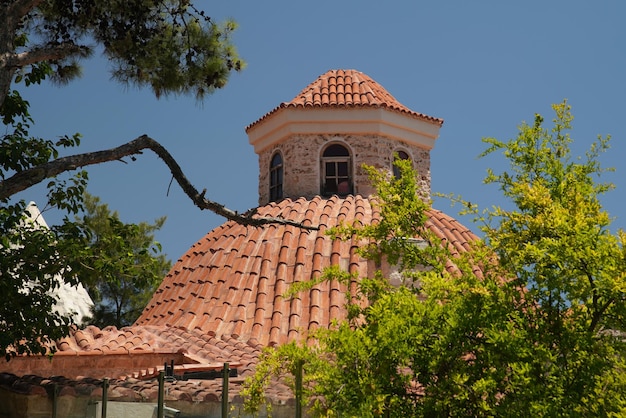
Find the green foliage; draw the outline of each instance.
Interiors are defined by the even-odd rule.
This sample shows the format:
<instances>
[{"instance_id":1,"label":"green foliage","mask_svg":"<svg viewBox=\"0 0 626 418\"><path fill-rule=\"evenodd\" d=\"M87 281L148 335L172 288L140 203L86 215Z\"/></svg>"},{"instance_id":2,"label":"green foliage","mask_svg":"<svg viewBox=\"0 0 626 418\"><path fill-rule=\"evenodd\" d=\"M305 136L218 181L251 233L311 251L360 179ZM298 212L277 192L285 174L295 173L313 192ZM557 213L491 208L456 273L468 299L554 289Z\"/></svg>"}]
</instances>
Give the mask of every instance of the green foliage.
<instances>
[{"instance_id":1,"label":"green foliage","mask_svg":"<svg viewBox=\"0 0 626 418\"><path fill-rule=\"evenodd\" d=\"M521 125L518 138L505 142L487 138L487 154L501 151L510 163L510 170L499 173L489 172L486 181L497 184L516 209L493 208L476 217L484 223L485 241L476 241L468 251L454 256L425 229L425 205L415 192L415 174L403 166L400 181L381 173L371 173L384 218L377 225L347 225L332 231L337 238L357 237L363 240L362 255L381 262L390 261L404 268L405 284L393 288L379 272L372 278L360 278L356 298L348 298L349 318L328 330L320 330L307 342L269 349L254 376L249 380L247 408L254 411L263 400L262 387L281 375L281 369L291 371L296 360L304 361L307 403L315 416L399 417L466 416L550 416L559 417L624 416L626 406L624 360L625 234L610 232L610 220L597 197L611 188L594 180L602 171L597 158L608 146L608 139L598 138L584 159L573 159L570 154L570 109L566 102L555 106L556 116L552 130L545 129L540 115L532 126ZM427 241L429 246L416 248L412 236ZM343 275L335 268L327 276Z\"/></svg>"},{"instance_id":2,"label":"green foliage","mask_svg":"<svg viewBox=\"0 0 626 418\"><path fill-rule=\"evenodd\" d=\"M65 258L58 253L53 232L38 226L24 216L26 205L22 202L11 205L3 205L0 209L0 291L4 296L4 300L0 307L0 352L8 359L15 354L34 353L43 354L46 350L44 345L52 340L60 338L66 334L71 319L58 314L54 309L56 301L49 292L59 286L58 275L66 274L68 265ZM72 283L73 279L69 277L68 282Z\"/></svg>"},{"instance_id":3,"label":"green foliage","mask_svg":"<svg viewBox=\"0 0 626 418\"><path fill-rule=\"evenodd\" d=\"M71 318L60 314L54 309L56 301L50 293L60 285L60 278L64 277L68 284L77 284L76 278L69 273L77 265L72 253L64 253L58 239L58 230L43 228L29 218L24 201L13 202L6 200L0 202L0 290L6 298L0 309L0 353L8 359L17 354L44 354L48 343L66 335ZM0 180L13 174L47 162L57 157L59 148L75 146L79 143L79 136L63 137L55 142L39 138L28 137L28 130L32 121L28 111L28 102L24 101L17 91L13 91L0 107L0 116L6 125L7 133L0 138ZM50 204L62 208L70 213L75 213L81 209L82 196L87 180L87 172L79 172L68 179L57 179L48 185Z\"/></svg>"},{"instance_id":4,"label":"green foliage","mask_svg":"<svg viewBox=\"0 0 626 418\"><path fill-rule=\"evenodd\" d=\"M27 23L16 35L22 37L18 44L22 49L51 48L55 46L67 46L65 56L44 63L51 69L50 74L58 82L66 82L80 74L79 60L91 54L93 48L86 40L92 40L101 47L113 66L113 76L121 82L150 87L157 96L190 92L200 99L214 90L225 85L231 70L240 71L244 65L230 41L231 34L236 28L236 23L230 20L223 23L215 22L201 10L196 9L191 2L179 0L141 0L117 1L73 0L50 0L41 3L26 19ZM38 39L39 44L30 44L29 39ZM30 36L35 30L37 36ZM41 69L35 66L32 71Z\"/></svg>"},{"instance_id":5,"label":"green foliage","mask_svg":"<svg viewBox=\"0 0 626 418\"><path fill-rule=\"evenodd\" d=\"M625 290L624 275L623 232L613 236L610 230L610 217L601 207L599 196L611 188L609 184L595 183L594 178L603 173L598 161L599 154L608 148L608 138L598 138L583 161L572 161L569 150L571 140L568 132L572 118L567 103L553 106L557 115L551 133L542 127L543 118L537 115L533 126L522 125L520 137L506 144L493 139L486 139L490 145L485 154L502 150L510 161L511 169L500 174L489 172L486 182L498 184L505 195L515 203L517 209L510 212L498 207L488 213L489 220L497 221L497 228L483 228L491 247L500 255L502 265L515 272L519 281L528 286L533 296L546 309L550 306L549 321L560 323L564 312L586 322L590 332L594 333L606 325L601 318L613 317L620 320L624 315L621 299Z\"/></svg>"},{"instance_id":6,"label":"green foliage","mask_svg":"<svg viewBox=\"0 0 626 418\"><path fill-rule=\"evenodd\" d=\"M380 262L384 257L392 265L398 264L410 276L410 270L419 265L434 267L447 260L437 257L441 255L439 247L417 245L411 238L418 238L425 243L435 242L439 239L433 235L425 225L429 203L422 201L418 196L418 186L411 170L411 161L398 159L394 163L403 175L398 178L393 177L388 172L376 170L372 167L364 167L374 185L378 187L377 191L381 217L380 222L374 225L363 225L359 224L345 225L331 229L330 233L334 238L349 239L356 234L363 239L363 244L358 250L363 257Z\"/></svg>"},{"instance_id":7,"label":"green foliage","mask_svg":"<svg viewBox=\"0 0 626 418\"><path fill-rule=\"evenodd\" d=\"M200 99L225 85L231 72L240 70L245 66L229 40L237 25L231 21L217 23L187 0L132 0L128 1L64 0L48 0L41 2L0 1L0 14L3 20L0 40L0 118L4 127L0 140L0 181L23 171L35 179L43 164L55 161L65 149L80 146L80 134L64 136L55 140L31 137L28 132L34 122L29 113L29 104L12 85L33 87L48 79L65 84L80 75L80 62L98 49L109 59L114 77L122 83L150 88L157 97L170 94L191 94ZM66 214L63 224L47 230L33 226L24 214L26 201L0 200L0 289L6 297L0 311L0 353L9 358L16 354L45 352L47 343L65 336L72 319L54 312L51 291L59 285L60 276L68 283L77 283L75 274L81 271L92 292L97 292L105 307L110 302L115 305L115 323L124 324L131 321L146 294L162 276L167 264L152 240L152 232L160 227L161 221L151 224L127 225L111 214L106 231L93 229L89 217L76 222L71 218L83 210L83 198L88 178L86 170L53 178L47 185L48 197L45 207L59 209ZM93 269L101 269L102 277L97 277Z\"/></svg>"},{"instance_id":8,"label":"green foliage","mask_svg":"<svg viewBox=\"0 0 626 418\"><path fill-rule=\"evenodd\" d=\"M161 252L161 245L154 241L154 232L161 228L166 218L158 218L154 224L143 222L136 224L126 224L121 221L117 212L111 212L107 205L100 203L100 199L86 193L84 197L85 213L77 219L69 236L76 253L80 253L81 264L79 269L74 272L87 289L95 304L92 317L86 321L101 327L109 325L120 327L130 325L135 321L172 265Z\"/></svg>"}]
</instances>

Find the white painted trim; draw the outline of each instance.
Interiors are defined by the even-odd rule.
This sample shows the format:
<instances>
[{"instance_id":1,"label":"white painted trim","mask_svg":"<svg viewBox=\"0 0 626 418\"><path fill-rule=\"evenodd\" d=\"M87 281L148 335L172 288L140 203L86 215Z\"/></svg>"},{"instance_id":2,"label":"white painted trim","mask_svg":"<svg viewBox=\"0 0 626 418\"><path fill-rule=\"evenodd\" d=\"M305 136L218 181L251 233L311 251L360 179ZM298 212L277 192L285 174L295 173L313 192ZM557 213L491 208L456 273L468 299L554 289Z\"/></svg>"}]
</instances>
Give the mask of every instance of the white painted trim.
<instances>
[{"instance_id":1,"label":"white painted trim","mask_svg":"<svg viewBox=\"0 0 626 418\"><path fill-rule=\"evenodd\" d=\"M432 149L439 134L439 125L383 108L349 108L345 109L335 108L282 108L254 126L248 131L249 141L257 154L292 135L307 134L325 134L378 135L402 141L428 150Z\"/></svg>"}]
</instances>

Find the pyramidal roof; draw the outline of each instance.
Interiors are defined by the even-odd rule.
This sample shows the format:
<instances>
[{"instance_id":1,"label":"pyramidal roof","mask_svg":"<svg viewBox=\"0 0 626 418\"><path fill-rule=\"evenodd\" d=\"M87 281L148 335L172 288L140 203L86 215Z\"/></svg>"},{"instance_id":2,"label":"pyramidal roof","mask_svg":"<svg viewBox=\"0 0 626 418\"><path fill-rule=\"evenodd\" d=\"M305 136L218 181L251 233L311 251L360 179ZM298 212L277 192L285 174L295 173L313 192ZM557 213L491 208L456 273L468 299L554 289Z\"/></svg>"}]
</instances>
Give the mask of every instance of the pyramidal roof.
<instances>
[{"instance_id":1,"label":"pyramidal roof","mask_svg":"<svg viewBox=\"0 0 626 418\"><path fill-rule=\"evenodd\" d=\"M286 108L360 108L366 107L375 108L383 108L434 123L440 126L443 124L443 119L429 116L412 110L402 104L383 87L366 74L356 70L335 69L321 75L314 81L306 87L293 99L288 102L284 102L255 122L248 126L247 131L281 109Z\"/></svg>"}]
</instances>

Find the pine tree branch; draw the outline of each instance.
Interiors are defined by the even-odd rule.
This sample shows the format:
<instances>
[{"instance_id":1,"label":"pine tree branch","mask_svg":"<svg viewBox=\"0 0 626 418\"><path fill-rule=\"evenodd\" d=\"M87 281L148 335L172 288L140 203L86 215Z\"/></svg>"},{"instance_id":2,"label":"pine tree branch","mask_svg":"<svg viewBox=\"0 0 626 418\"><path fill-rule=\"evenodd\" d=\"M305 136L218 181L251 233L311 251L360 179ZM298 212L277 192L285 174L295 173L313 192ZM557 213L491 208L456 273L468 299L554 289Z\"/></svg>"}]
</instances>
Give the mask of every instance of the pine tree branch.
<instances>
[{"instance_id":1,"label":"pine tree branch","mask_svg":"<svg viewBox=\"0 0 626 418\"><path fill-rule=\"evenodd\" d=\"M74 56L85 57L89 56L91 52L89 48L84 46L74 44L70 42L61 43L61 44L35 48L29 51L15 54L6 60L8 66L21 68L39 62L60 60Z\"/></svg>"},{"instance_id":2,"label":"pine tree branch","mask_svg":"<svg viewBox=\"0 0 626 418\"><path fill-rule=\"evenodd\" d=\"M278 224L295 226L307 230L320 230L315 226L311 226L283 218L269 217L254 217L257 211L252 211L247 214L242 214L227 208L223 205L205 198L204 194L206 190L200 193L185 176L180 166L169 152L158 142L146 135L143 135L125 144L111 149L74 155L56 159L20 172L7 179L0 182L0 201L4 201L12 196L37 184L48 178L54 177L65 172L74 170L81 167L119 160L125 157L141 153L144 149L150 149L161 158L168 167L174 178L194 204L202 210L209 210L219 215L243 225L256 226L271 224Z\"/></svg>"}]
</instances>

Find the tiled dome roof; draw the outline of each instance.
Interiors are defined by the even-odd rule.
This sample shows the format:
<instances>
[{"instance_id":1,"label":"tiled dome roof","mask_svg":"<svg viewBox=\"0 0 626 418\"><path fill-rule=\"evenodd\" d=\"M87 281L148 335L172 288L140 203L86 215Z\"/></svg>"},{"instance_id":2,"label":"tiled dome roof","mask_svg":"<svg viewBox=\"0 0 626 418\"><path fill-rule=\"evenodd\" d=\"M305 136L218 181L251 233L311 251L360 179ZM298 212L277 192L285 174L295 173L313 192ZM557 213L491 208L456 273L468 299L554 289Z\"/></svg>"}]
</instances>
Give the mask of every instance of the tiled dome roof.
<instances>
[{"instance_id":1,"label":"tiled dome roof","mask_svg":"<svg viewBox=\"0 0 626 418\"><path fill-rule=\"evenodd\" d=\"M325 234L326 230L344 221L376 222L381 217L371 198L350 195L346 197L286 199L257 208L258 216L279 217L320 227L320 231L309 231L292 226L274 225L257 228L227 222L210 232L187 251L173 267L135 324L124 329L88 327L83 330L75 329L65 338L52 344L57 351L52 361L44 356L19 356L5 365L0 376L0 387L24 388L24 393L41 394L56 380L50 379L31 379L29 375L69 376L77 380L66 383L60 393L75 397L77 392L98 397L93 380L80 377L88 374L92 379L118 375L122 380L110 383L109 398L129 401L155 398L154 376L168 364L174 363L176 374L214 370L227 362L239 372L238 377L230 381L228 398L232 401L238 399L243 378L252 374L263 348L305 338L314 329L329 326L332 320L346 318L344 307L347 287L336 282L326 282L288 298L286 294L290 284L314 280L329 265L337 265L362 277L371 276L375 266L357 256L357 242L333 240ZM430 149L443 120L412 111L400 103L380 85L363 73L352 70L330 70L309 85L291 101L283 103L246 129L256 127L258 144L276 139L276 132L259 132L276 126L261 123L268 118L278 123L291 112L300 114L302 109L313 109L313 113L359 109L364 111L349 113L374 113L383 119L390 117L375 131L420 147L428 140L426 149ZM171 399L194 410L200 403L218 401L223 395L218 381L205 380L201 382L169 381L167 391ZM455 220L439 211L429 209L427 227L456 253L465 252L477 237ZM278 383L269 388L268 396L289 408L294 396L286 386ZM398 134L397 118L409 124ZM301 124L303 119L288 119L292 126ZM355 117L355 125L362 126L364 121ZM329 126L338 128L331 116ZM453 262L449 261L447 269L455 269ZM354 283L347 285L352 291Z\"/></svg>"},{"instance_id":2,"label":"tiled dome roof","mask_svg":"<svg viewBox=\"0 0 626 418\"><path fill-rule=\"evenodd\" d=\"M212 231L188 250L173 267L136 323L143 326L154 325L185 328L221 338L232 338L254 346L274 345L301 338L316 327L327 327L333 319L345 318L344 297L345 287L335 282L319 285L307 292L285 299L284 294L292 283L312 280L320 274L324 268L333 264L365 276L371 266L356 254L357 242L333 240L325 234L325 230L342 222L356 220L368 224L380 217L370 199L359 196L335 197L328 199L319 198L291 200L287 199L258 208L258 216L284 217L308 225L320 225L320 231L307 231L296 227L275 225L261 228L252 228L229 222ZM476 236L456 221L439 211L432 209L428 213L428 227L457 251L463 251Z\"/></svg>"},{"instance_id":3,"label":"tiled dome roof","mask_svg":"<svg viewBox=\"0 0 626 418\"><path fill-rule=\"evenodd\" d=\"M367 75L359 71L338 69L329 71L321 75L314 81L302 90L293 100L283 103L246 128L248 130L282 108L320 108L324 107L331 108L358 108L367 107L384 108L441 125L443 124L443 119L433 117L414 111L403 105L382 86Z\"/></svg>"}]
</instances>

